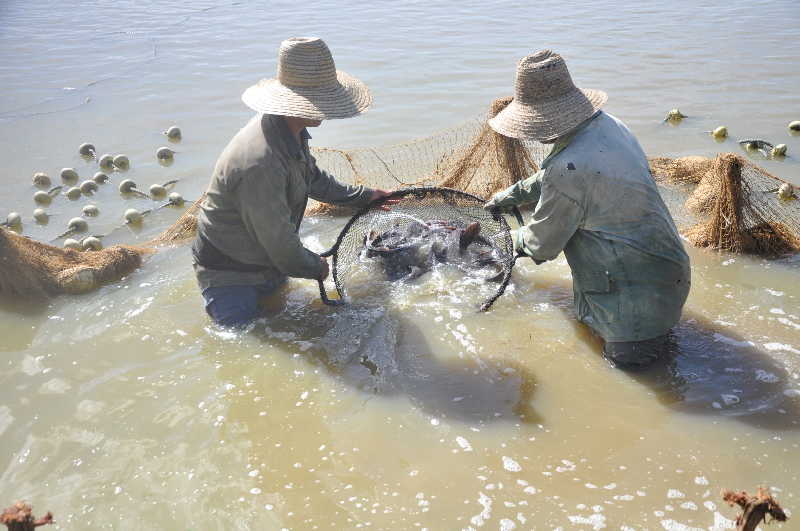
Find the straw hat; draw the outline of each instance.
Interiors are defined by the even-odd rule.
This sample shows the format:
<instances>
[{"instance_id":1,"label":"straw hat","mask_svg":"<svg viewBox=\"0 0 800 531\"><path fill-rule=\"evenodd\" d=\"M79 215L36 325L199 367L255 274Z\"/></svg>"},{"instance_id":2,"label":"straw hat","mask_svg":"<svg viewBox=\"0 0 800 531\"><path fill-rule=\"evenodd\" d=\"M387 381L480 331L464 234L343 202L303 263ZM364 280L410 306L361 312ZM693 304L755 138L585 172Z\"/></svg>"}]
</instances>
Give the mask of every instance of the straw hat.
<instances>
[{"instance_id":1,"label":"straw hat","mask_svg":"<svg viewBox=\"0 0 800 531\"><path fill-rule=\"evenodd\" d=\"M242 96L242 101L256 112L320 120L347 118L355 116L365 111L372 104L372 98L365 84L343 72L337 71L331 54L325 42L318 38L290 38L281 43L278 58L277 79L263 79L246 90Z\"/></svg>"},{"instance_id":2,"label":"straw hat","mask_svg":"<svg viewBox=\"0 0 800 531\"><path fill-rule=\"evenodd\" d=\"M550 50L544 50L525 57L519 61L517 68L514 99L506 108L488 122L493 129L504 136L549 142L565 134L593 115L607 100L606 92L597 90L579 89L575 87L563 58Z\"/></svg>"}]
</instances>

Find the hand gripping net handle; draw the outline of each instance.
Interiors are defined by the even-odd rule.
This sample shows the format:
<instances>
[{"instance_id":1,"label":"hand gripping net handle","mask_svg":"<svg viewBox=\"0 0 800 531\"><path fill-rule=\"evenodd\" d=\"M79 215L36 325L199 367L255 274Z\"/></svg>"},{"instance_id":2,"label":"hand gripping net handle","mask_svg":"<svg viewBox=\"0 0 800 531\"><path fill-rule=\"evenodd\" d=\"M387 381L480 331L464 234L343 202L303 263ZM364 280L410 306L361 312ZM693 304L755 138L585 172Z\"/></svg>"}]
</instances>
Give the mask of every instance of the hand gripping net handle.
<instances>
[{"instance_id":1,"label":"hand gripping net handle","mask_svg":"<svg viewBox=\"0 0 800 531\"><path fill-rule=\"evenodd\" d=\"M374 200L353 215L340 232L333 246L319 255L321 257L333 256L333 277L340 298L334 301L328 297L323 280L318 280L320 297L324 304L335 306L344 304L344 292L338 274L338 251L345 237L356 222L369 211L384 204L387 200L404 198L409 196L424 197L430 194L435 194L465 198L473 201L477 204L486 203L485 199L459 190L443 187L416 187L397 190L379 199ZM513 243L512 241L511 257L503 278L495 294L483 303L480 307L481 312L487 311L492 305L504 292L510 280L512 270L516 260L513 250ZM494 220L501 224L502 230L510 233L510 228L502 215L502 211L498 207L488 211ZM523 219L518 209L514 206L509 210L521 227L523 224Z\"/></svg>"}]
</instances>

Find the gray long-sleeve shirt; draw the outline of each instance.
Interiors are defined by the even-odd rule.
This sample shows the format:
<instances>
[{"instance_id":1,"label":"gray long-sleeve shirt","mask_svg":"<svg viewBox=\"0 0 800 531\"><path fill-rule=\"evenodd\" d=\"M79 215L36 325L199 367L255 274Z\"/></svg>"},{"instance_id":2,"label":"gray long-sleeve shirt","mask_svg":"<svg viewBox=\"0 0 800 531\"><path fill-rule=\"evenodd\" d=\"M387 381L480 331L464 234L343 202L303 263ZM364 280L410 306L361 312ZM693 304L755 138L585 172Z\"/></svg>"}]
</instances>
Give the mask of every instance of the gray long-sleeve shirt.
<instances>
[{"instance_id":1,"label":"gray long-sleeve shirt","mask_svg":"<svg viewBox=\"0 0 800 531\"><path fill-rule=\"evenodd\" d=\"M238 263L250 266L247 271L224 268L202 262L203 253L195 253L195 269L201 289L230 285L250 285L278 282L286 277L317 278L322 274L319 256L303 246L298 232L309 197L322 202L359 207L369 203L373 190L365 187L344 185L318 167L308 148L309 134L304 130L300 144L291 133L283 117L274 115L257 115L231 139L217 161L205 199L198 215L198 238L194 249L210 244L214 250Z\"/></svg>"},{"instance_id":2,"label":"gray long-sleeve shirt","mask_svg":"<svg viewBox=\"0 0 800 531\"><path fill-rule=\"evenodd\" d=\"M517 232L515 246L539 262L554 259L563 250L572 271L575 304L578 317L607 341L640 341L664 334L678 321L690 287L690 264L679 234L651 176L647 160L637 140L623 123L602 111L557 145L538 173L495 195L490 203L502 207L532 203L537 204L531 220Z\"/></svg>"}]
</instances>

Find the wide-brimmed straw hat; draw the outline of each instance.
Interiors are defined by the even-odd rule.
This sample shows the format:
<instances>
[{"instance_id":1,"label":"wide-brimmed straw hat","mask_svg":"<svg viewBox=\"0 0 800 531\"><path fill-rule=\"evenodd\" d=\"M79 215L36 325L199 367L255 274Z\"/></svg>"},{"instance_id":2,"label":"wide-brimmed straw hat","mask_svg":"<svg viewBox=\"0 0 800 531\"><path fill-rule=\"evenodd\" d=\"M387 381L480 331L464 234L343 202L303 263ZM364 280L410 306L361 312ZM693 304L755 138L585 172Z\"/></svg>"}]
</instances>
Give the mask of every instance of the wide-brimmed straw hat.
<instances>
[{"instance_id":1,"label":"wide-brimmed straw hat","mask_svg":"<svg viewBox=\"0 0 800 531\"><path fill-rule=\"evenodd\" d=\"M601 90L580 89L575 86L564 61L561 56L549 50L544 50L525 57L519 61L516 74L514 98L508 106L489 121L489 125L496 131L504 136L548 142L564 135L594 114L607 100L607 94Z\"/></svg>"},{"instance_id":2,"label":"wide-brimmed straw hat","mask_svg":"<svg viewBox=\"0 0 800 531\"><path fill-rule=\"evenodd\" d=\"M272 79L263 79L246 90L242 96L243 103L261 113L321 120L348 118L364 112L372 103L372 97L365 84L344 72L337 71L331 53L324 41L318 38L290 38L281 43L278 58L277 77Z\"/></svg>"}]
</instances>

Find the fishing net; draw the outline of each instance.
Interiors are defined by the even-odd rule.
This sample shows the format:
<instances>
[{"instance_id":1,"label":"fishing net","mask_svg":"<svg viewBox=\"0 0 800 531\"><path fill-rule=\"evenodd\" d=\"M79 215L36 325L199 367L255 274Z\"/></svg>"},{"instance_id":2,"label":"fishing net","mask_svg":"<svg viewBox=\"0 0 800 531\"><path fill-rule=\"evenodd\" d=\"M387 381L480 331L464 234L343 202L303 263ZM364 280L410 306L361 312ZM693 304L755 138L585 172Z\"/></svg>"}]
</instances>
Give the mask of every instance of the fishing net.
<instances>
[{"instance_id":1,"label":"fishing net","mask_svg":"<svg viewBox=\"0 0 800 531\"><path fill-rule=\"evenodd\" d=\"M440 266L457 268L459 272L473 281L469 284L477 290L484 290L487 283L495 283L479 307L485 312L504 291L509 281L515 259L514 248L509 226L499 211L489 212L484 209L485 200L462 191L439 187L418 187L394 192L389 198L401 200L387 211L367 206L352 217L344 227L331 250L322 255L333 256L333 277L340 298L346 297L350 287L356 284L371 284L376 277L382 280L401 281L418 277Z\"/></svg>"},{"instance_id":2,"label":"fishing net","mask_svg":"<svg viewBox=\"0 0 800 531\"><path fill-rule=\"evenodd\" d=\"M771 258L800 251L800 202L788 184L740 156L728 154L716 158L696 157L669 158L653 157L649 159L653 175L679 227L693 245L733 252L750 253ZM534 173L551 148L547 145L508 138L494 132L487 124L487 119L495 115L510 102L510 97L493 101L487 116L473 119L428 137L406 143L376 148L339 149L313 148L318 165L342 182L386 189L414 187L447 187L485 198ZM12 291L21 295L69 293L59 276L76 268L95 269L98 280L111 281L126 273L132 263L141 264L141 257L162 247L186 242L194 236L196 229L196 214L206 195L202 195L174 224L153 240L140 246L79 253L68 252L27 239L16 240L5 231L2 244L15 240L18 249L30 246L29 251L4 256L5 266L0 273L0 291L14 290L13 285L25 286L20 279L27 278L31 288ZM353 213L311 201L306 213L310 215ZM54 259L45 266L38 262L27 268L38 252L48 257L70 257ZM138 263L131 255L138 255Z\"/></svg>"}]
</instances>

